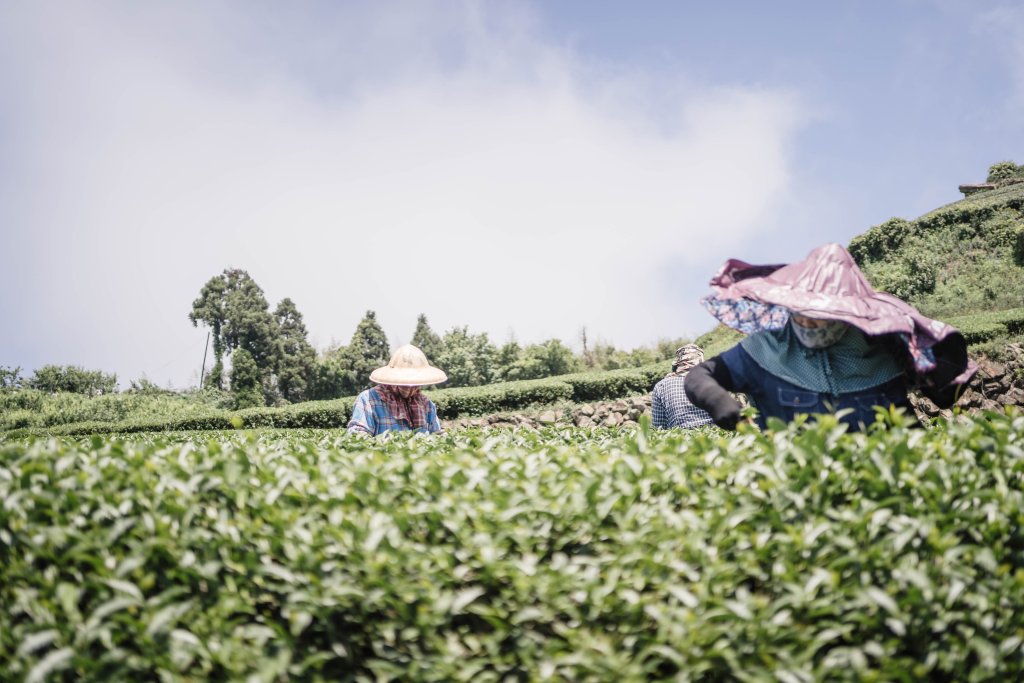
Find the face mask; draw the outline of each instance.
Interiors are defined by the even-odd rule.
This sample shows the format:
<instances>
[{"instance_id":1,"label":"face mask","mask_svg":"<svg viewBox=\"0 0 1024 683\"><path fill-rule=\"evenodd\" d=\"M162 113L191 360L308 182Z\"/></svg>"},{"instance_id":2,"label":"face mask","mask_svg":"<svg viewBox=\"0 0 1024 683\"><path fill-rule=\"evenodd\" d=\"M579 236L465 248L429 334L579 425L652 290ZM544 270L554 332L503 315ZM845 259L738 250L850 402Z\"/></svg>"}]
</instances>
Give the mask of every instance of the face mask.
<instances>
[{"instance_id":1,"label":"face mask","mask_svg":"<svg viewBox=\"0 0 1024 683\"><path fill-rule=\"evenodd\" d=\"M847 330L847 324L839 321L828 321L816 328L810 328L804 327L791 320L791 327L799 342L808 349L819 349L826 348L836 343Z\"/></svg>"}]
</instances>

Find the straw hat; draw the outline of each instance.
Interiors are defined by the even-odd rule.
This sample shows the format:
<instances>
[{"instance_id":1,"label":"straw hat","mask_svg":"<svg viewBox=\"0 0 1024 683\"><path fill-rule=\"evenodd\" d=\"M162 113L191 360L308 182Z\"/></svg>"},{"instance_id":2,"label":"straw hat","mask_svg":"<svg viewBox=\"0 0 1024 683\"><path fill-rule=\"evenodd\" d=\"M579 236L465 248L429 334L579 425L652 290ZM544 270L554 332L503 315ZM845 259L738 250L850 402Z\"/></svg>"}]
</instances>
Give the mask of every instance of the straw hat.
<instances>
[{"instance_id":1,"label":"straw hat","mask_svg":"<svg viewBox=\"0 0 1024 683\"><path fill-rule=\"evenodd\" d=\"M373 371L368 378L375 383L398 386L420 386L436 384L447 380L447 375L441 370L430 365L424 353L414 345L405 345L397 349L387 365Z\"/></svg>"}]
</instances>

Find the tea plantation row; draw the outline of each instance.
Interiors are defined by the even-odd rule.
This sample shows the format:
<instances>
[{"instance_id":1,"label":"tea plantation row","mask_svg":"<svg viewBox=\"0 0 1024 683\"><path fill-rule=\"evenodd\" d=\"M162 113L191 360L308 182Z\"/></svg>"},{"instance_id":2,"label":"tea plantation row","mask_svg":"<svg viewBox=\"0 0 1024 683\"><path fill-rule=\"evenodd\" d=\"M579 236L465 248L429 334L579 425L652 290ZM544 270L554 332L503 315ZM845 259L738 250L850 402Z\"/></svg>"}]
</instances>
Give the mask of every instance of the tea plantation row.
<instances>
[{"instance_id":1,"label":"tea plantation row","mask_svg":"<svg viewBox=\"0 0 1024 683\"><path fill-rule=\"evenodd\" d=\"M167 439L6 440L0 446L0 669L15 680L490 681L714 680L775 681L1021 680L1024 669L1024 416L988 416L933 430L893 428L850 436L830 417L817 424L724 436L716 430L685 432L548 430L370 440L331 432L256 433Z\"/></svg>"},{"instance_id":2,"label":"tea plantation row","mask_svg":"<svg viewBox=\"0 0 1024 683\"><path fill-rule=\"evenodd\" d=\"M649 391L669 370L670 363L663 362L642 367L601 372L578 373L537 380L498 383L486 386L433 390L425 393L436 403L440 419L517 410L534 405L573 401L577 402L616 398ZM253 408L240 411L210 410L172 417L141 417L112 421L84 421L41 428L12 429L7 432L12 436L43 435L71 436L76 435L170 431L221 430L237 427L318 428L344 427L350 418L354 397L333 400L305 402L283 407Z\"/></svg>"}]
</instances>

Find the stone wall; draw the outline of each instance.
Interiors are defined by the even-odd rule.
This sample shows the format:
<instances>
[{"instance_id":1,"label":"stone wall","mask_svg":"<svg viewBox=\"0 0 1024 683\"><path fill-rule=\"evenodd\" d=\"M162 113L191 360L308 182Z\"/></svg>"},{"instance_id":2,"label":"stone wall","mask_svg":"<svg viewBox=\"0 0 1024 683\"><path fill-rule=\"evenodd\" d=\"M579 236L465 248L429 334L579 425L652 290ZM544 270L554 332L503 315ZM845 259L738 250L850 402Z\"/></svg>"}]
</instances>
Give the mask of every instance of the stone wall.
<instances>
[{"instance_id":1,"label":"stone wall","mask_svg":"<svg viewBox=\"0 0 1024 683\"><path fill-rule=\"evenodd\" d=\"M982 356L976 360L979 366L979 371L961 397L957 404L962 410L970 413L986 410L1002 410L1004 406L1011 405L1024 407L1024 344L1012 343L1006 349L1006 360L998 362ZM925 397L912 393L911 401L920 417L952 416L951 409L941 410Z\"/></svg>"}]
</instances>

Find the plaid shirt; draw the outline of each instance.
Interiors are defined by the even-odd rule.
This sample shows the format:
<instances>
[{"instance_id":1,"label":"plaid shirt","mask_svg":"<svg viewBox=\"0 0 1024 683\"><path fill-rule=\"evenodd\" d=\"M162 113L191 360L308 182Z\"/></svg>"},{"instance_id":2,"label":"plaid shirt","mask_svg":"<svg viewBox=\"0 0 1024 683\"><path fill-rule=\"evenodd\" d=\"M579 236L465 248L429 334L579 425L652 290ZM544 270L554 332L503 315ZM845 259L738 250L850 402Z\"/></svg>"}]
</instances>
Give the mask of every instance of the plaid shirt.
<instances>
[{"instance_id":1,"label":"plaid shirt","mask_svg":"<svg viewBox=\"0 0 1024 683\"><path fill-rule=\"evenodd\" d=\"M351 419L348 423L348 431L353 433L360 432L375 436L390 431L412 431L411 427L407 422L395 420L374 387L361 393L357 398L353 407ZM426 426L417 431L433 433L441 431L441 426L437 416L436 404L428 400L428 406Z\"/></svg>"},{"instance_id":2,"label":"plaid shirt","mask_svg":"<svg viewBox=\"0 0 1024 683\"><path fill-rule=\"evenodd\" d=\"M714 423L711 416L704 410L693 405L686 395L684 389L685 375L672 375L663 379L656 384L652 392L652 422L654 427L664 429L675 427L692 428Z\"/></svg>"}]
</instances>

